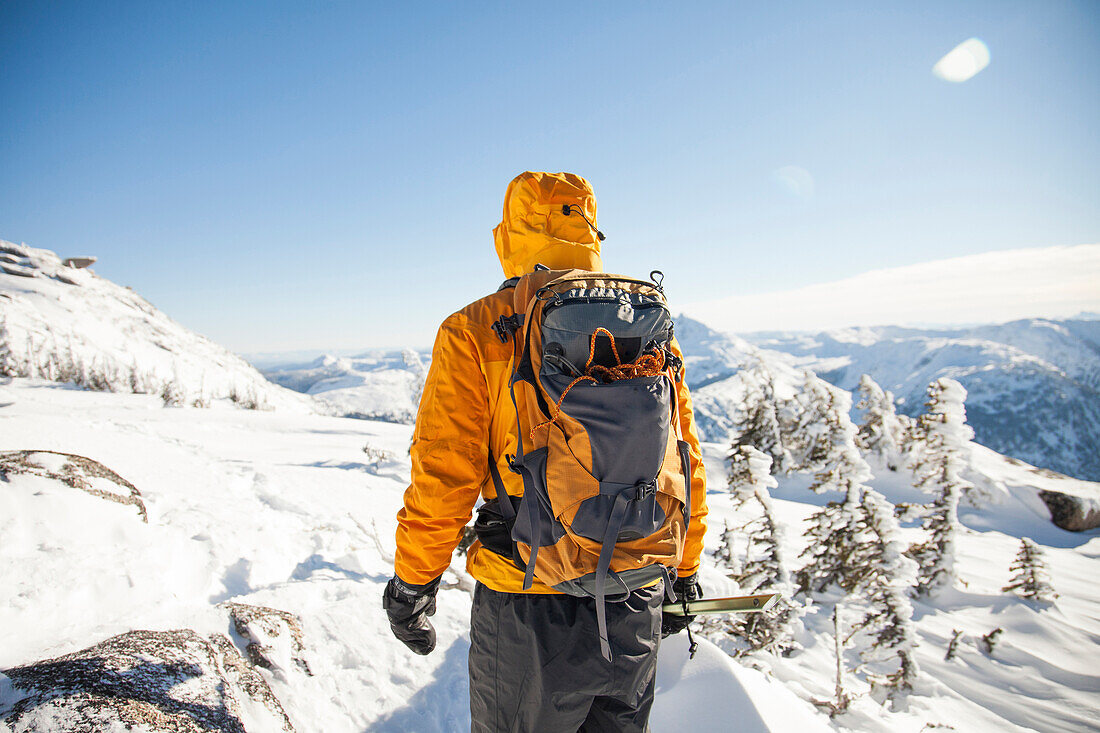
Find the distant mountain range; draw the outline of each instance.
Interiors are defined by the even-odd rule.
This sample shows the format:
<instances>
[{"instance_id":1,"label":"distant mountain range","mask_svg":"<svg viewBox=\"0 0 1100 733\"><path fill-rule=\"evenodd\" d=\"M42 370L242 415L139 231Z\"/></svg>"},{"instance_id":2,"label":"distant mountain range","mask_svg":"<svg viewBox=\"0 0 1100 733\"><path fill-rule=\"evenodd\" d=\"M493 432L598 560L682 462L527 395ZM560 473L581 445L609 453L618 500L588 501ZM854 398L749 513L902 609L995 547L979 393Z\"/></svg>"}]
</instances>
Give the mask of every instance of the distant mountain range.
<instances>
[{"instance_id":1,"label":"distant mountain range","mask_svg":"<svg viewBox=\"0 0 1100 733\"><path fill-rule=\"evenodd\" d=\"M895 394L900 410L912 416L921 413L927 384L940 376L959 380L968 389L967 415L978 442L998 452L1075 477L1091 480L1100 480L1100 320L1064 320L1032 319L960 329L919 329L892 327L859 328L813 333L753 333L743 338L761 349L788 354L793 365L812 370L832 384L848 390L856 389L861 374L868 373L881 385Z\"/></svg>"},{"instance_id":2,"label":"distant mountain range","mask_svg":"<svg viewBox=\"0 0 1100 733\"><path fill-rule=\"evenodd\" d=\"M338 415L403 423L414 422L421 391L430 359L430 353L407 349L399 351L368 351L355 356L343 357L324 355L305 363L274 364L263 371L271 381L288 388L308 394L327 405Z\"/></svg>"},{"instance_id":3,"label":"distant mountain range","mask_svg":"<svg viewBox=\"0 0 1100 733\"><path fill-rule=\"evenodd\" d=\"M777 377L777 397L799 383L801 370L811 370L834 385L850 391L857 388L860 375L866 372L898 398L899 410L913 416L921 413L928 383L941 376L957 379L968 389L967 415L980 443L1012 457L1079 478L1100 480L1100 321L1035 319L957 330L927 330L892 327L850 329L818 333L756 333L741 337L717 331L683 314L676 319L676 334L685 354L698 424L705 441L729 441L742 391L736 373L751 360L761 360ZM268 366L263 372L276 383L317 396L341 413L405 422L412 421L430 357L427 352L369 352L355 357L321 357L311 362Z\"/></svg>"}]
</instances>

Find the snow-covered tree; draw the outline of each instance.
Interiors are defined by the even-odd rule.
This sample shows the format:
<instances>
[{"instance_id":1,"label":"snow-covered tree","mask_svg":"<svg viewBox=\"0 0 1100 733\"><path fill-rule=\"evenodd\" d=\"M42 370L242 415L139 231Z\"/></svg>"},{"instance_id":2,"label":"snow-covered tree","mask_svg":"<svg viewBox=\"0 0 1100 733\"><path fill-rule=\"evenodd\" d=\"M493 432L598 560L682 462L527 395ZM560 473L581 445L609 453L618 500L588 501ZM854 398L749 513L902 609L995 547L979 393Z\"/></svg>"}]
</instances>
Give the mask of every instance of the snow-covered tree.
<instances>
[{"instance_id":1,"label":"snow-covered tree","mask_svg":"<svg viewBox=\"0 0 1100 733\"><path fill-rule=\"evenodd\" d=\"M1024 598L1044 603L1051 603L1058 597L1049 581L1049 575L1041 548L1029 538L1022 538L1021 547L1009 569L1014 572L1009 584L1002 589L1003 592L1012 592Z\"/></svg>"},{"instance_id":2,"label":"snow-covered tree","mask_svg":"<svg viewBox=\"0 0 1100 733\"><path fill-rule=\"evenodd\" d=\"M928 492L936 492L935 498L926 513L923 525L930 535L926 541L911 548L908 554L919 563L917 595L929 595L941 588L953 584L957 576L954 565L957 536L961 529L958 518L958 507L962 496L974 486L962 476L966 463L966 444L974 435L965 422L965 389L955 380L940 378L929 384L925 413L919 417L918 426L922 447L912 467L916 486Z\"/></svg>"},{"instance_id":3,"label":"snow-covered tree","mask_svg":"<svg viewBox=\"0 0 1100 733\"><path fill-rule=\"evenodd\" d=\"M872 473L855 444L855 428L847 414L850 401L839 395L829 401L833 408L823 413L827 426L818 440L823 455L822 464L810 488L816 491L830 490L841 491L846 495L843 501L832 501L810 516L810 524L805 533L807 545L801 556L808 558L807 564L797 573L799 590L819 594L834 584L849 593L859 585L859 576L866 561L866 549L861 547L862 496Z\"/></svg>"},{"instance_id":4,"label":"snow-covered tree","mask_svg":"<svg viewBox=\"0 0 1100 733\"><path fill-rule=\"evenodd\" d=\"M182 387L177 379L164 381L160 395L165 407L176 407L183 406L186 401L186 395Z\"/></svg>"},{"instance_id":5,"label":"snow-covered tree","mask_svg":"<svg viewBox=\"0 0 1100 733\"><path fill-rule=\"evenodd\" d=\"M724 525L720 543L714 554L715 563L733 579L741 573L741 565L735 549L735 542L736 532L729 525L728 520Z\"/></svg>"},{"instance_id":6,"label":"snow-covered tree","mask_svg":"<svg viewBox=\"0 0 1100 733\"><path fill-rule=\"evenodd\" d=\"M966 422L965 402L967 395L966 389L956 380L941 377L929 384L924 412L916 421L910 430L919 446L913 449L910 464L917 486L931 493L937 493L937 487L949 478L958 483L961 500L973 507L980 508L994 498L962 476L967 466L968 445L975 435Z\"/></svg>"},{"instance_id":7,"label":"snow-covered tree","mask_svg":"<svg viewBox=\"0 0 1100 733\"><path fill-rule=\"evenodd\" d=\"M860 398L856 407L864 412L863 420L858 429L856 443L865 456L894 472L902 464L904 447L907 436L907 419L903 421L896 411L893 394L883 390L868 374L863 374L860 379L859 390Z\"/></svg>"},{"instance_id":8,"label":"snow-covered tree","mask_svg":"<svg viewBox=\"0 0 1100 733\"><path fill-rule=\"evenodd\" d=\"M784 473L790 468L791 457L784 443L777 412L777 404L774 389L774 378L767 366L758 360L754 364L741 372L741 379L745 392L740 413L735 424L735 437L731 449L731 456L735 455L741 446L750 446L772 458L772 472Z\"/></svg>"},{"instance_id":9,"label":"snow-covered tree","mask_svg":"<svg viewBox=\"0 0 1100 733\"><path fill-rule=\"evenodd\" d=\"M905 554L892 504L876 491L867 488L863 493L862 520L865 538L857 587L868 608L858 628L871 639L871 645L860 654L876 685L887 689L889 697L895 699L911 690L919 670L913 654L917 636L912 621L912 607L908 596L916 580L917 564Z\"/></svg>"},{"instance_id":10,"label":"snow-covered tree","mask_svg":"<svg viewBox=\"0 0 1100 733\"><path fill-rule=\"evenodd\" d=\"M858 497L861 488L871 476L871 469L859 452L856 440L858 431L850 419L851 397L847 392L834 388L813 374L806 372L801 391L791 400L799 406L792 437L788 438L795 469L815 471L814 481L809 488L816 492L837 491Z\"/></svg>"},{"instance_id":11,"label":"snow-covered tree","mask_svg":"<svg viewBox=\"0 0 1100 733\"><path fill-rule=\"evenodd\" d=\"M11 335L6 318L0 318L0 376L9 377L13 377L20 376L20 372L19 365L11 348Z\"/></svg>"},{"instance_id":12,"label":"snow-covered tree","mask_svg":"<svg viewBox=\"0 0 1100 733\"><path fill-rule=\"evenodd\" d=\"M799 392L786 405L781 421L789 435L787 446L792 458L792 468L799 470L818 470L829 461L833 444L845 442L843 436L837 436L841 422L837 404L837 392L826 383L811 372L806 372Z\"/></svg>"},{"instance_id":13,"label":"snow-covered tree","mask_svg":"<svg viewBox=\"0 0 1100 733\"><path fill-rule=\"evenodd\" d=\"M843 501L831 501L809 517L809 526L804 533L806 545L800 556L806 559L806 563L796 574L798 591L813 594L823 593L834 585L847 592L853 590L856 584L856 574L860 560L858 553L860 510L857 498L848 497Z\"/></svg>"},{"instance_id":14,"label":"snow-covered tree","mask_svg":"<svg viewBox=\"0 0 1100 733\"><path fill-rule=\"evenodd\" d=\"M770 475L771 457L750 446L741 446L731 458L731 463L739 467L730 474L745 477L743 482L731 486L734 504L740 509L754 512L754 516L741 527L748 537L747 558L735 578L744 593L775 592L781 595L775 607L764 612L748 614L735 614L723 622L724 630L741 638L746 645L740 652L765 651L775 654L787 653L797 647L794 637L799 627L802 608L792 599L793 587L783 548L784 532L777 520L768 490L778 485Z\"/></svg>"},{"instance_id":15,"label":"snow-covered tree","mask_svg":"<svg viewBox=\"0 0 1100 733\"><path fill-rule=\"evenodd\" d=\"M426 379L428 370L420 356L414 349L404 349L402 352L402 358L405 365L414 375L415 381L413 391L413 404L418 404L421 396Z\"/></svg>"}]
</instances>

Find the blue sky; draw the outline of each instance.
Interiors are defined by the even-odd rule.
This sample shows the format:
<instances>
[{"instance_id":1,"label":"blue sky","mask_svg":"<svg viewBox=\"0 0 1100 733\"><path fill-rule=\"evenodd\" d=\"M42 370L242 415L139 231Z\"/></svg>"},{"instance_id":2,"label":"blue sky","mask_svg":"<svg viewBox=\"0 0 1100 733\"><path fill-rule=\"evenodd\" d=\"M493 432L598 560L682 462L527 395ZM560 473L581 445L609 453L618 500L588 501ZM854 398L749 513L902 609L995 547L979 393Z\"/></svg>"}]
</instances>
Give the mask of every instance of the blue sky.
<instances>
[{"instance_id":1,"label":"blue sky","mask_svg":"<svg viewBox=\"0 0 1100 733\"><path fill-rule=\"evenodd\" d=\"M0 237L68 255L97 254L99 274L132 287L179 321L240 352L429 344L440 319L495 287L501 278L491 239L508 181L523 169L578 172L596 186L607 270L637 273L663 269L673 301L690 302L797 288L870 270L987 251L1100 242L1100 3L998 1L965 3L553 3L4 3L0 8ZM930 73L938 59L970 36L984 40L993 60L965 84L949 84ZM808 172L814 184L798 195L775 174L790 165Z\"/></svg>"}]
</instances>

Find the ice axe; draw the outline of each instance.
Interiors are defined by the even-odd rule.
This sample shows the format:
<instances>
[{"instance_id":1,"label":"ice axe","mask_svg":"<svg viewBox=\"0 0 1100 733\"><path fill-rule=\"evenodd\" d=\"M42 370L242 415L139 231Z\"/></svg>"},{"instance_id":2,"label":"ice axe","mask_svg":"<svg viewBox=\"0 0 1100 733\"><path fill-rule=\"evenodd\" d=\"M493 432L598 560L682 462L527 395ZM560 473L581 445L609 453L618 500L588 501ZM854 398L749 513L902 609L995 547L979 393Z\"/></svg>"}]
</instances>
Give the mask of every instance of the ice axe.
<instances>
[{"instance_id":1,"label":"ice axe","mask_svg":"<svg viewBox=\"0 0 1100 733\"><path fill-rule=\"evenodd\" d=\"M690 615L757 612L768 610L776 604L779 598L779 593L760 594L719 598L706 598L692 601L668 603L663 606L663 613L673 615Z\"/></svg>"}]
</instances>

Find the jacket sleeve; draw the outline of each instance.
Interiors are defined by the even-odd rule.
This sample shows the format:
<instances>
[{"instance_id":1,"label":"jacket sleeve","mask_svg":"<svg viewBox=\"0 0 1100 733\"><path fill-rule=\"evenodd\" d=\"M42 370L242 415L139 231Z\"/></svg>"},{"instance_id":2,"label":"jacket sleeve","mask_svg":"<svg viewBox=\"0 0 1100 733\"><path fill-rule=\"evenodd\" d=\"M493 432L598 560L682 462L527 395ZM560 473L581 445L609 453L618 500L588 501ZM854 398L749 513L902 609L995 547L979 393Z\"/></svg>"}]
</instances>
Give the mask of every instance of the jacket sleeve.
<instances>
[{"instance_id":1,"label":"jacket sleeve","mask_svg":"<svg viewBox=\"0 0 1100 733\"><path fill-rule=\"evenodd\" d=\"M679 577L686 577L697 572L703 550L706 530L706 517L708 512L706 500L706 479L700 444L693 415L692 402L685 378L685 369L681 367L679 380L677 384L677 404L682 437L688 443L691 468L691 515L682 561L677 569ZM674 354L683 361L683 353L674 338L671 345Z\"/></svg>"},{"instance_id":2,"label":"jacket sleeve","mask_svg":"<svg viewBox=\"0 0 1100 733\"><path fill-rule=\"evenodd\" d=\"M412 468L410 485L404 494L404 507L399 511L396 538L395 573L406 583L418 585L432 581L446 571L488 474L489 407L488 392L475 343L471 338L464 315L454 314L440 326L433 350L432 361L422 394L411 449Z\"/></svg>"}]
</instances>

